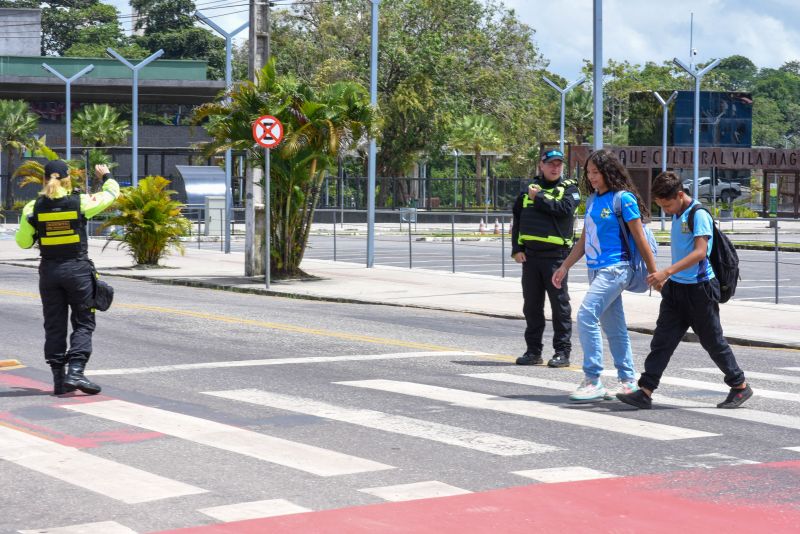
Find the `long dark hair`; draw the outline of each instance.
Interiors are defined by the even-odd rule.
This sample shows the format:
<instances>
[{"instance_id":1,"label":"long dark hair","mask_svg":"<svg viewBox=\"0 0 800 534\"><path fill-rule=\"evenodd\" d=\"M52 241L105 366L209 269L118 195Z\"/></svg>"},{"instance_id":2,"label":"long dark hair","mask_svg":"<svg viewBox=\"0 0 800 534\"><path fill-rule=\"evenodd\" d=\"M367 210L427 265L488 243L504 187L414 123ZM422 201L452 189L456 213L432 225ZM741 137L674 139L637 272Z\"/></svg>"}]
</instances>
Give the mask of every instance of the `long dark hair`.
<instances>
[{"instance_id":1,"label":"long dark hair","mask_svg":"<svg viewBox=\"0 0 800 534\"><path fill-rule=\"evenodd\" d=\"M591 162L596 167L603 177L609 190L612 191L627 191L633 194L636 198L639 209L643 222L648 222L650 218L650 211L643 201L627 170L612 151L601 149L592 153L587 160L584 166L584 183L586 190L590 193L595 191L588 179L588 164Z\"/></svg>"}]
</instances>

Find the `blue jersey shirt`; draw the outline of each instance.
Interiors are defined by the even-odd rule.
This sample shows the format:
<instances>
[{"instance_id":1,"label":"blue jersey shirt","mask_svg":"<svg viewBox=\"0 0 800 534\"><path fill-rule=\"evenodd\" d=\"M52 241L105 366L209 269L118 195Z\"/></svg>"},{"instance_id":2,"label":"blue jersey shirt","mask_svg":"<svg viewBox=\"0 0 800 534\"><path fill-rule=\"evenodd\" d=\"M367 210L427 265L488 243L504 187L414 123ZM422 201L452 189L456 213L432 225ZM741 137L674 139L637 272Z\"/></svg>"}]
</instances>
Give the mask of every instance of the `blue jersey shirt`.
<instances>
[{"instance_id":1,"label":"blue jersey shirt","mask_svg":"<svg viewBox=\"0 0 800 534\"><path fill-rule=\"evenodd\" d=\"M589 269L597 269L630 261L626 248L620 225L614 213L613 205L614 191L608 191L601 195L595 194L584 220L585 248L586 262ZM622 193L621 201L622 217L625 222L641 218L637 200L634 194L626 191Z\"/></svg>"},{"instance_id":2,"label":"blue jersey shirt","mask_svg":"<svg viewBox=\"0 0 800 534\"><path fill-rule=\"evenodd\" d=\"M671 281L684 284L694 284L715 278L708 256L711 250L713 237L713 220L710 214L704 210L696 211L694 217L694 233L689 232L688 215L693 205L698 204L695 199L681 215L673 215L671 233L671 256L673 265L691 253L694 249L694 241L696 236L708 236L708 241L706 257L699 263L670 276Z\"/></svg>"}]
</instances>

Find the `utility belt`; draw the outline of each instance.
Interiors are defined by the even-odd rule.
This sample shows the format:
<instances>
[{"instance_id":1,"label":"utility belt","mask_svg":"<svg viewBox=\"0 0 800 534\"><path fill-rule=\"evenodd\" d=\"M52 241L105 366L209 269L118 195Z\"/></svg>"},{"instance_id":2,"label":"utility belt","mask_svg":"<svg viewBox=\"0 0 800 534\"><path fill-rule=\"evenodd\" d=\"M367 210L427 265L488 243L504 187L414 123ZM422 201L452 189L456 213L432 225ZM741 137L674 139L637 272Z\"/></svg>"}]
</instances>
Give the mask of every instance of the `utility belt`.
<instances>
[{"instance_id":1,"label":"utility belt","mask_svg":"<svg viewBox=\"0 0 800 534\"><path fill-rule=\"evenodd\" d=\"M550 245L549 247L546 243L538 242L531 242L529 241L525 243L525 252L527 256L539 258L552 258L563 259L567 257L571 250L571 246L560 245L556 246Z\"/></svg>"}]
</instances>

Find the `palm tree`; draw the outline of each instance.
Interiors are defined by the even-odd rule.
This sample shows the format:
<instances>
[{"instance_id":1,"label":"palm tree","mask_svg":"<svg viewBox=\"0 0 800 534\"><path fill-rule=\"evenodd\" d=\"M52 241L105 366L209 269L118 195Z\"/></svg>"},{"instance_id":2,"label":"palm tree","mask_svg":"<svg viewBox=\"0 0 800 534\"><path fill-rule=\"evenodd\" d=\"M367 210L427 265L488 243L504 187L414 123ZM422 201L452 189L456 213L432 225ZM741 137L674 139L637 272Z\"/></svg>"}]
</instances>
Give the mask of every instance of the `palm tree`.
<instances>
[{"instance_id":1,"label":"palm tree","mask_svg":"<svg viewBox=\"0 0 800 534\"><path fill-rule=\"evenodd\" d=\"M35 159L27 159L19 164L12 175L12 179L20 179L19 187L24 187L33 184L41 186L44 179L44 165ZM71 160L67 162L69 171L73 186L79 186L84 188L84 191L88 191L85 169L79 168L85 164L82 160ZM33 158L42 158L48 161L59 159L60 156L46 145L46 137L42 136L39 140L39 145L31 151ZM102 159L97 162L109 165L114 165L108 161Z\"/></svg>"},{"instance_id":2,"label":"palm tree","mask_svg":"<svg viewBox=\"0 0 800 534\"><path fill-rule=\"evenodd\" d=\"M503 143L496 122L491 117L484 115L467 115L458 121L454 126L450 136L449 146L463 152L471 152L475 154L476 177L476 202L479 206L484 203L482 189L482 153L491 150L497 151L502 149Z\"/></svg>"},{"instance_id":3,"label":"palm tree","mask_svg":"<svg viewBox=\"0 0 800 534\"><path fill-rule=\"evenodd\" d=\"M578 87L566 95L565 122L574 133L576 143L581 144L585 143L590 132L592 131L594 110L593 109L593 96L591 92L582 88Z\"/></svg>"},{"instance_id":4,"label":"palm tree","mask_svg":"<svg viewBox=\"0 0 800 534\"><path fill-rule=\"evenodd\" d=\"M107 104L91 104L83 107L76 115L72 123L72 133L79 138L84 146L100 147L124 143L131 132L128 122L120 118L120 113Z\"/></svg>"},{"instance_id":5,"label":"palm tree","mask_svg":"<svg viewBox=\"0 0 800 534\"><path fill-rule=\"evenodd\" d=\"M251 124L261 115L273 115L283 123L285 135L283 143L271 152L271 209L269 225L271 238L271 271L277 277L288 277L302 274L299 268L307 244L310 227L326 171L335 167L339 154L363 138L367 130L376 130L377 112L370 106L368 92L358 83L340 82L317 89L298 81L292 76L277 74L274 59L262 69L255 82L243 82L230 91L231 103L223 100L201 106L195 113L195 123L209 118L206 128L213 140L203 147L207 154L219 153L229 148L247 151L251 165L264 165L264 150L253 148Z\"/></svg>"},{"instance_id":6,"label":"palm tree","mask_svg":"<svg viewBox=\"0 0 800 534\"><path fill-rule=\"evenodd\" d=\"M38 117L30 111L27 103L21 100L0 100L0 155L5 155L6 165L6 173L2 174L2 164L0 160L0 207L9 205L11 197L10 184L10 178L11 160L13 153L37 147L39 143L35 136L38 125Z\"/></svg>"}]
</instances>

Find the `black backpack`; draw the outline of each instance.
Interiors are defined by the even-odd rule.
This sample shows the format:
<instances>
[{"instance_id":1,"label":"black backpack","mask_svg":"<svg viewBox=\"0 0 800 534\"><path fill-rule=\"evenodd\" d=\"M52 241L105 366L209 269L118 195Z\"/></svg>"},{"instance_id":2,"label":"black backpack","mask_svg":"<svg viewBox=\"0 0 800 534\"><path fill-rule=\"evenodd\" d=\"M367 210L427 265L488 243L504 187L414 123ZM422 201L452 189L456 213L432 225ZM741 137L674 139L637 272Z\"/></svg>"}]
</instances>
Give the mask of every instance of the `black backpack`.
<instances>
[{"instance_id":1,"label":"black backpack","mask_svg":"<svg viewBox=\"0 0 800 534\"><path fill-rule=\"evenodd\" d=\"M725 303L734 295L739 278L739 258L734 246L726 235L712 221L713 233L712 247L708 257L715 275L719 282L721 293L719 303ZM689 229L692 234L694 233L694 220L695 212L702 209L710 214L706 208L699 204L694 204L691 209L687 219Z\"/></svg>"}]
</instances>

